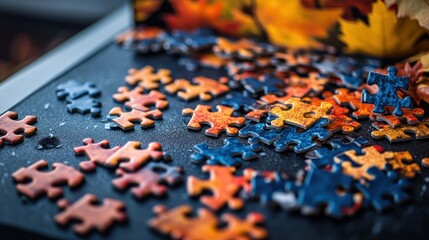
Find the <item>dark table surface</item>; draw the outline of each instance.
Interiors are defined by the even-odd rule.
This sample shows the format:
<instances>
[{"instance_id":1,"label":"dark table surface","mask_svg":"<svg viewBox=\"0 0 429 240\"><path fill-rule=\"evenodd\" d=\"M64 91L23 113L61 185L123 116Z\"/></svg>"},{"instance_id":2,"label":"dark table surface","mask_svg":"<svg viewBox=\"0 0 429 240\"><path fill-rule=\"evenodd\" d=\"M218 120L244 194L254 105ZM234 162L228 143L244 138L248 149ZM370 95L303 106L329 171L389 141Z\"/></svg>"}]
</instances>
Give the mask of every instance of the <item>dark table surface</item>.
<instances>
[{"instance_id":1,"label":"dark table surface","mask_svg":"<svg viewBox=\"0 0 429 240\"><path fill-rule=\"evenodd\" d=\"M171 106L164 111L163 120L155 122L155 127L148 129L142 129L137 125L133 131L125 132L121 130L106 130L102 121L88 115L70 114L66 111L65 102L56 100L55 89L57 85L70 79L74 79L80 82L93 81L102 91L103 117L112 107L123 105L112 101L112 94L121 86L126 85L123 79L130 67L140 68L146 65L171 69L174 78L190 78L200 75L216 78L226 74L223 70L202 69L197 72L189 72L176 64L176 58L163 54L140 56L111 44L50 83L15 106L11 110L18 112L20 119L26 115L35 115L39 118L36 124L38 131L36 135L25 139L23 143L15 146L7 145L0 149L0 208L1 238L27 238L34 234L33 238L39 237L66 238L78 238L71 227L61 228L54 221L54 217L59 211L54 202L44 197L34 201L30 201L17 193L11 174L22 166L27 166L41 159L46 159L49 163L62 162L78 168L79 162L87 158L74 156L73 147L81 146L84 138L90 137L98 141L105 139L110 140L111 146L123 145L128 141L141 141L143 146L154 141L161 142L165 151L172 156L172 165L183 166L186 176L195 175L202 178L209 177L201 171L201 166L189 162L195 144L205 142L212 146L221 146L226 134L224 133L218 138L211 138L204 135L203 131L189 131L186 126L188 118L181 116L181 110L186 107L194 108L200 101L185 102L172 95L167 95ZM303 216L295 212L287 212L262 206L257 202L247 202L243 210L235 211L225 208L218 213L231 212L243 217L250 211L258 211L265 214L267 221L265 225L269 232L270 239L384 239L427 239L425 232L429 225L429 195L427 189L429 182L429 171L423 168L422 173L412 183L414 187L412 202L380 214L368 208L360 211L356 216L337 221L324 216L314 217ZM129 191L119 192L113 188L111 181L115 176L112 170L99 167L95 173L85 174L85 184L73 190L65 187L64 197L73 202L86 193L91 193L101 198L114 198L125 202L129 219L125 225L115 225L107 234L91 233L90 238L133 239L157 239L162 238L148 228L147 221L154 216L151 208L158 203L173 207L183 204L190 204L196 209L201 206L197 199L188 198L184 183L168 190L168 196L164 198L149 197L143 200L135 200ZM278 153L269 147L264 147L264 153L256 160L244 163L239 172L245 167L251 167L258 170L282 170L292 175L305 166L303 155L298 155L292 152ZM387 150L400 151L410 151L419 165L422 158L429 156L428 140L413 141L391 144L386 140L374 140L369 135L369 119L361 122L363 126L354 136L361 135L369 139L372 143L380 145ZM59 139L60 148L37 150L39 143L51 135ZM224 98L220 97L205 103L214 107Z\"/></svg>"}]
</instances>

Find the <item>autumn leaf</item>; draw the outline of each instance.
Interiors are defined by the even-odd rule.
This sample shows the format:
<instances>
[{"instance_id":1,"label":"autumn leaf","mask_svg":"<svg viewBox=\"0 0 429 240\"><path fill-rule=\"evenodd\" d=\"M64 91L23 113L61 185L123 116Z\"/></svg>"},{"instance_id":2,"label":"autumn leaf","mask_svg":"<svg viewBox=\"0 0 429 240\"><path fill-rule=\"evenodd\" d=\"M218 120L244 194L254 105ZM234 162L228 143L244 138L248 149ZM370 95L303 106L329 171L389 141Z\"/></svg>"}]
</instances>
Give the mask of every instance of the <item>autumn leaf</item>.
<instances>
[{"instance_id":1,"label":"autumn leaf","mask_svg":"<svg viewBox=\"0 0 429 240\"><path fill-rule=\"evenodd\" d=\"M397 5L397 16L400 17L410 17L408 18L413 19L417 20L420 25L421 26L429 30L429 2L424 0L385 0L387 6L389 7L395 5Z\"/></svg>"},{"instance_id":2,"label":"autumn leaf","mask_svg":"<svg viewBox=\"0 0 429 240\"><path fill-rule=\"evenodd\" d=\"M141 22L148 18L149 16L160 8L163 2L164 1L156 0L134 0L133 3L134 13L134 17L136 22Z\"/></svg>"},{"instance_id":3,"label":"autumn leaf","mask_svg":"<svg viewBox=\"0 0 429 240\"><path fill-rule=\"evenodd\" d=\"M285 1L273 0L259 0L256 5L257 7L256 12L257 17L267 33L270 41L276 44L291 47L315 47L319 45L315 39L327 37L329 28L339 19L343 11L339 9L309 9L304 7L299 0L289 0Z\"/></svg>"},{"instance_id":4,"label":"autumn leaf","mask_svg":"<svg viewBox=\"0 0 429 240\"><path fill-rule=\"evenodd\" d=\"M395 59L412 55L417 50L415 47L418 40L425 34L425 30L419 26L417 22L408 18L403 18L397 19L395 12L388 9L380 0L373 4L373 10L368 16L368 24L360 20L355 21L339 20L341 31L340 39L346 44L348 52L354 54L360 54L377 57Z\"/></svg>"},{"instance_id":5,"label":"autumn leaf","mask_svg":"<svg viewBox=\"0 0 429 240\"><path fill-rule=\"evenodd\" d=\"M377 0L301 0L304 6L311 8L339 8L343 9L342 19L355 20L356 16L355 11L358 11L361 15L365 15L371 11L372 7L372 3Z\"/></svg>"}]
</instances>

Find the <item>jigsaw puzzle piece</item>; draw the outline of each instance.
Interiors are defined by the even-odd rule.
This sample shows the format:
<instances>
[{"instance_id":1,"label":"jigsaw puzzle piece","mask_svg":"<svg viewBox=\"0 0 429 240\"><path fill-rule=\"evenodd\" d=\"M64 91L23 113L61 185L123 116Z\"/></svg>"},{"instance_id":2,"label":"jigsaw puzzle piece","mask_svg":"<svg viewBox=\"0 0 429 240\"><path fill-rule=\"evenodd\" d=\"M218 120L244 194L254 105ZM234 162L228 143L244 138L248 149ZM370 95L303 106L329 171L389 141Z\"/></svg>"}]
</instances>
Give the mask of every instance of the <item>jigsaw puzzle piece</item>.
<instances>
[{"instance_id":1,"label":"jigsaw puzzle piece","mask_svg":"<svg viewBox=\"0 0 429 240\"><path fill-rule=\"evenodd\" d=\"M154 125L154 121L148 118L152 118L158 120L158 119L162 119L162 113L161 111L157 109L149 111L146 111L146 112L133 109L129 112L125 112L119 107L115 107L110 110L109 115L114 116L119 116L113 119L113 121L123 130L130 130L134 129L134 122L139 122L141 127L144 128L152 127Z\"/></svg>"},{"instance_id":2,"label":"jigsaw puzzle piece","mask_svg":"<svg viewBox=\"0 0 429 240\"><path fill-rule=\"evenodd\" d=\"M394 107L385 107L385 108L388 113L387 115L382 115L378 114L377 113L375 117L377 121L382 121L387 123L394 128L395 128L401 125L402 121L407 121L408 125L412 125L420 123L420 121L418 117L420 117L424 116L424 109L420 108L415 108L411 110L410 110L406 108L401 108L401 111L404 113L400 116L390 114L394 111Z\"/></svg>"},{"instance_id":3,"label":"jigsaw puzzle piece","mask_svg":"<svg viewBox=\"0 0 429 240\"><path fill-rule=\"evenodd\" d=\"M24 118L25 119L19 120L15 120L18 118L18 114L16 112L8 111L0 116L0 147L4 146L4 143L13 144L17 144L23 141L24 136L30 136L36 133L37 129L36 127L31 125L37 121L37 117L29 115Z\"/></svg>"},{"instance_id":4,"label":"jigsaw puzzle piece","mask_svg":"<svg viewBox=\"0 0 429 240\"><path fill-rule=\"evenodd\" d=\"M417 163L413 162L413 158L409 151L404 151L402 152L394 152L395 156L393 159L389 160L388 161L393 170L397 171L401 176L407 178L411 179L415 177L417 173L421 173L420 167Z\"/></svg>"},{"instance_id":5,"label":"jigsaw puzzle piece","mask_svg":"<svg viewBox=\"0 0 429 240\"><path fill-rule=\"evenodd\" d=\"M84 146L76 147L74 149L75 155L81 155L85 154L89 159L85 161L83 161L79 164L80 168L84 171L95 171L97 164L99 165L106 166L106 162L113 154L119 150L120 146L116 146L112 148L108 148L110 144L108 140L103 140L97 143L94 143L94 139L90 138L85 138L83 141Z\"/></svg>"},{"instance_id":6,"label":"jigsaw puzzle piece","mask_svg":"<svg viewBox=\"0 0 429 240\"><path fill-rule=\"evenodd\" d=\"M232 58L237 57L243 59L252 59L256 55L260 54L264 52L264 48L263 48L256 43L252 41L245 39L241 39L234 42L229 40L225 38L217 38L216 44L213 48L214 53L221 57L226 58Z\"/></svg>"},{"instance_id":7,"label":"jigsaw puzzle piece","mask_svg":"<svg viewBox=\"0 0 429 240\"><path fill-rule=\"evenodd\" d=\"M71 99L67 98L67 111L71 113L75 113L76 112L83 115L87 113L91 113L91 116L96 117L100 116L101 114L101 106L102 106L101 102L89 96L83 96L75 99Z\"/></svg>"},{"instance_id":8,"label":"jigsaw puzzle piece","mask_svg":"<svg viewBox=\"0 0 429 240\"><path fill-rule=\"evenodd\" d=\"M169 85L165 86L165 90L170 93L176 93L181 98L187 101L194 99L198 97L202 100L206 101L211 100L213 96L219 96L229 91L229 87L223 84L229 80L226 78L222 78L218 81L206 77L201 76L193 78L192 83L184 79L178 79Z\"/></svg>"},{"instance_id":9,"label":"jigsaw puzzle piece","mask_svg":"<svg viewBox=\"0 0 429 240\"><path fill-rule=\"evenodd\" d=\"M259 79L252 77L246 78L242 80L242 83L245 89L250 92L250 93L255 95L260 94L274 94L278 96L284 96L283 87L287 84L281 79L271 75L264 75Z\"/></svg>"},{"instance_id":10,"label":"jigsaw puzzle piece","mask_svg":"<svg viewBox=\"0 0 429 240\"><path fill-rule=\"evenodd\" d=\"M344 88L339 88L335 90L334 100L338 103L338 104L348 106L355 111L351 114L356 118L359 119L363 118L367 118L371 116L374 106L373 104L365 103L361 102L361 92L359 91L349 92L349 90Z\"/></svg>"},{"instance_id":11,"label":"jigsaw puzzle piece","mask_svg":"<svg viewBox=\"0 0 429 240\"><path fill-rule=\"evenodd\" d=\"M82 84L74 80L68 80L67 82L60 84L56 87L56 95L59 100L63 100L67 98L71 99L75 99L80 97L84 95L88 95L92 97L95 97L101 94L101 91L96 87L94 83L90 82L86 82Z\"/></svg>"},{"instance_id":12,"label":"jigsaw puzzle piece","mask_svg":"<svg viewBox=\"0 0 429 240\"><path fill-rule=\"evenodd\" d=\"M242 93L236 92L228 94L224 100L222 101L222 105L228 106L233 108L235 110L239 110L241 109L247 112L257 103L257 100L250 95L248 91L243 91Z\"/></svg>"},{"instance_id":13,"label":"jigsaw puzzle piece","mask_svg":"<svg viewBox=\"0 0 429 240\"><path fill-rule=\"evenodd\" d=\"M140 69L131 68L128 72L128 74L125 78L125 80L128 84L133 85L139 84L143 89L148 90L157 89L159 86L159 82L165 85L172 81L171 74L171 70L160 68L156 73L153 67L148 65Z\"/></svg>"},{"instance_id":14,"label":"jigsaw puzzle piece","mask_svg":"<svg viewBox=\"0 0 429 240\"><path fill-rule=\"evenodd\" d=\"M405 123L393 129L389 124L383 124L376 122L371 125L378 130L371 131L371 136L376 139L381 139L385 137L391 142L394 142L411 140L413 138L407 133L411 133L415 134L415 139L424 139L429 138L429 121L424 121L414 125L405 124Z\"/></svg>"},{"instance_id":15,"label":"jigsaw puzzle piece","mask_svg":"<svg viewBox=\"0 0 429 240\"><path fill-rule=\"evenodd\" d=\"M250 144L262 142L267 145L269 145L273 144L275 140L277 140L280 136L280 131L276 129L270 128L272 129L267 129L267 127L265 123L260 123L258 124L254 124L245 126L244 128L240 129L239 134L239 136L245 138L249 138L248 140Z\"/></svg>"},{"instance_id":16,"label":"jigsaw puzzle piece","mask_svg":"<svg viewBox=\"0 0 429 240\"><path fill-rule=\"evenodd\" d=\"M125 106L130 109L135 109L146 112L146 111L150 111L150 106L154 106L158 109L163 109L167 107L169 103L168 102L165 95L155 90L151 90L148 94L144 94L144 89L141 87L137 87L130 91L127 87L120 87L117 93L113 95L113 99L121 103L125 102Z\"/></svg>"}]
</instances>

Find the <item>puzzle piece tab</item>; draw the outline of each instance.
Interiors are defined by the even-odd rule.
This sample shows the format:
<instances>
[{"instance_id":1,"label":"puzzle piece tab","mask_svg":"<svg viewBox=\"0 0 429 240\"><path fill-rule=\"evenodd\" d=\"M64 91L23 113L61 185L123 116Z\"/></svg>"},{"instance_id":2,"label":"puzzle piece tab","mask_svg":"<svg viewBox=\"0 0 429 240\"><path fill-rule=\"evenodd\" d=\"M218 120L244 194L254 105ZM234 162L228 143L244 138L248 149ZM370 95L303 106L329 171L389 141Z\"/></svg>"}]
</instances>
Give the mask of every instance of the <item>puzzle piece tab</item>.
<instances>
[{"instance_id":1,"label":"puzzle piece tab","mask_svg":"<svg viewBox=\"0 0 429 240\"><path fill-rule=\"evenodd\" d=\"M153 66L146 66L140 69L131 68L128 72L128 74L125 78L125 81L129 84L134 86L138 83L143 89L148 90L157 89L159 86L159 82L165 85L172 81L171 74L171 70L161 68L155 73Z\"/></svg>"},{"instance_id":2,"label":"puzzle piece tab","mask_svg":"<svg viewBox=\"0 0 429 240\"><path fill-rule=\"evenodd\" d=\"M144 89L141 87L137 87L130 91L127 87L121 87L118 89L118 93L114 94L113 97L115 100L122 103L125 102L125 106L131 109L136 109L142 111L150 111L150 106L154 106L158 109L163 109L167 107L169 103L168 102L165 95L155 90L151 90L148 94L144 94Z\"/></svg>"},{"instance_id":3,"label":"puzzle piece tab","mask_svg":"<svg viewBox=\"0 0 429 240\"><path fill-rule=\"evenodd\" d=\"M258 155L256 152L261 150L261 146L258 144L246 145L241 143L238 139L234 138L226 138L224 141L224 146L219 148L209 149L207 143L201 143L194 146L194 148L198 153L191 154L191 161L196 163L203 164L207 159L207 164L212 165L241 166L241 158L246 161L254 159L258 157Z\"/></svg>"},{"instance_id":4,"label":"puzzle piece tab","mask_svg":"<svg viewBox=\"0 0 429 240\"><path fill-rule=\"evenodd\" d=\"M131 186L131 191L135 197L142 198L150 194L153 194L157 196L162 196L166 194L167 189L163 182L171 186L176 184L181 181L181 174L183 170L179 167L170 166L166 165L167 164L151 162L136 172L127 172L120 168L116 170L116 173L119 177L113 180L112 183L116 188L123 190Z\"/></svg>"},{"instance_id":5,"label":"puzzle piece tab","mask_svg":"<svg viewBox=\"0 0 429 240\"><path fill-rule=\"evenodd\" d=\"M220 133L226 130L228 136L235 136L238 132L237 128L231 126L236 126L238 127L243 125L246 119L242 117L232 117L234 110L231 108L225 106L219 105L216 106L217 112L211 112L211 106L203 105L198 105L194 110L187 108L182 110L182 115L192 115L192 117L188 124L187 123L188 128L195 130L201 130L201 124L209 125L211 127L205 131L205 135L213 137L218 137Z\"/></svg>"},{"instance_id":6,"label":"puzzle piece tab","mask_svg":"<svg viewBox=\"0 0 429 240\"><path fill-rule=\"evenodd\" d=\"M130 112L125 112L119 107L115 107L110 110L109 115L114 116L119 116L112 119L121 129L125 131L134 129L134 122L139 122L141 127L144 128L152 127L154 125L154 121L148 118L158 119L162 119L162 112L157 109L144 112L133 108Z\"/></svg>"},{"instance_id":7,"label":"puzzle piece tab","mask_svg":"<svg viewBox=\"0 0 429 240\"><path fill-rule=\"evenodd\" d=\"M100 116L101 112L101 102L91 97L87 96L83 96L75 99L71 99L67 98L67 111L71 113L75 113L76 112L82 114L91 113L91 116L96 117Z\"/></svg>"},{"instance_id":8,"label":"puzzle piece tab","mask_svg":"<svg viewBox=\"0 0 429 240\"><path fill-rule=\"evenodd\" d=\"M60 225L64 226L73 221L78 221L73 228L75 232L82 235L88 234L92 229L104 232L116 222L124 222L127 220L127 216L125 212L125 206L123 202L112 199L105 198L100 205L96 196L91 194L86 194L81 198L72 204L71 204L65 199L58 201L58 207L65 210L55 216L55 221Z\"/></svg>"},{"instance_id":9,"label":"puzzle piece tab","mask_svg":"<svg viewBox=\"0 0 429 240\"><path fill-rule=\"evenodd\" d=\"M248 187L249 182L252 170L250 169L245 169L242 176L234 176L235 168L233 167L227 167L212 165L204 165L202 171L210 173L210 179L204 180L199 179L194 176L189 176L187 180L187 189L188 195L193 196L201 195L204 190L209 190L213 193L212 196L202 196L200 199L201 203L216 211L223 207L226 203L232 209L238 209L242 208L244 204L242 199L236 196L240 189Z\"/></svg>"},{"instance_id":10,"label":"puzzle piece tab","mask_svg":"<svg viewBox=\"0 0 429 240\"><path fill-rule=\"evenodd\" d=\"M389 124L382 124L377 122L373 122L372 127L378 129L371 132L371 136L376 139L381 139L385 137L391 142L394 142L411 140L413 138L407 133L414 133L416 139L424 139L429 138L429 121L425 121L415 125L403 124L393 129Z\"/></svg>"},{"instance_id":11,"label":"puzzle piece tab","mask_svg":"<svg viewBox=\"0 0 429 240\"><path fill-rule=\"evenodd\" d=\"M75 99L80 97L84 95L88 95L92 97L95 97L101 94L101 91L96 87L94 83L90 82L86 82L82 84L74 80L68 80L67 82L60 84L56 87L56 95L59 100L63 100L67 98L71 99Z\"/></svg>"},{"instance_id":12,"label":"puzzle piece tab","mask_svg":"<svg viewBox=\"0 0 429 240\"><path fill-rule=\"evenodd\" d=\"M37 127L30 125L37 121L37 117L29 115L24 118L25 119L19 120L15 120L18 118L18 114L16 112L8 111L0 116L0 147L4 146L5 143L12 144L17 144L23 141L24 136L30 136L37 132Z\"/></svg>"},{"instance_id":13,"label":"puzzle piece tab","mask_svg":"<svg viewBox=\"0 0 429 240\"><path fill-rule=\"evenodd\" d=\"M58 162L53 164L54 169L48 172L40 171L48 166L48 162L44 160L41 160L26 168L21 168L12 174L12 178L17 182L17 190L21 193L30 198L35 199L44 194L45 194L51 199L59 197L63 194L63 189L58 185L65 184L71 187L76 187L83 183L84 179L84 175L70 166L68 166ZM30 180L30 183L25 181Z\"/></svg>"},{"instance_id":14,"label":"puzzle piece tab","mask_svg":"<svg viewBox=\"0 0 429 240\"><path fill-rule=\"evenodd\" d=\"M322 102L321 106L316 106L302 102L300 98L292 98L283 103L290 108L285 110L280 107L275 107L270 110L269 115L278 117L271 121L271 125L277 128L280 128L284 126L284 123L286 123L302 128L306 129L310 127L329 112L332 107L332 104L326 102Z\"/></svg>"},{"instance_id":15,"label":"puzzle piece tab","mask_svg":"<svg viewBox=\"0 0 429 240\"><path fill-rule=\"evenodd\" d=\"M229 91L229 87L223 84L229 80L226 78L222 78L218 81L206 77L201 76L193 78L192 84L188 81L184 79L178 79L169 85L165 86L165 90L170 93L176 93L181 98L188 101L194 99L198 97L202 100L207 101L212 99L212 96L218 96L223 94Z\"/></svg>"},{"instance_id":16,"label":"puzzle piece tab","mask_svg":"<svg viewBox=\"0 0 429 240\"><path fill-rule=\"evenodd\" d=\"M369 72L367 82L370 85L376 84L378 87L378 92L375 94L370 94L365 88L362 92L362 102L374 104L374 108L372 112L377 113L384 114L385 112L384 107L389 106L395 107L392 114L401 116L403 113L401 108L411 108L412 104L411 98L408 96L402 99L397 95L397 92L400 88L406 90L408 89L409 78L405 76L396 76L398 69L394 66L389 66L387 70L388 75L384 75L379 73Z\"/></svg>"}]
</instances>

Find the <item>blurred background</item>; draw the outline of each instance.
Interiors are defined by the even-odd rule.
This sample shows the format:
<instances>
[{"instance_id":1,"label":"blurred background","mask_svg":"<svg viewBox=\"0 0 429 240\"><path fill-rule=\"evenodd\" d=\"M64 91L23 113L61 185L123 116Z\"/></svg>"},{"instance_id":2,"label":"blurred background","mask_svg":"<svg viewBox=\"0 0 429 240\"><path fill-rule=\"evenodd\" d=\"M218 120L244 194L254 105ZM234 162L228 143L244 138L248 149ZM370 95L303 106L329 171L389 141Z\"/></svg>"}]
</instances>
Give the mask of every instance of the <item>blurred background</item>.
<instances>
[{"instance_id":1,"label":"blurred background","mask_svg":"<svg viewBox=\"0 0 429 240\"><path fill-rule=\"evenodd\" d=\"M28 64L32 61L56 46L87 27L99 19L109 14L122 4L127 0L19 0L0 0L0 82Z\"/></svg>"}]
</instances>

